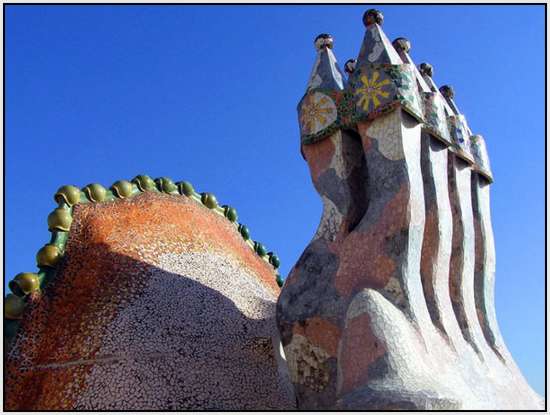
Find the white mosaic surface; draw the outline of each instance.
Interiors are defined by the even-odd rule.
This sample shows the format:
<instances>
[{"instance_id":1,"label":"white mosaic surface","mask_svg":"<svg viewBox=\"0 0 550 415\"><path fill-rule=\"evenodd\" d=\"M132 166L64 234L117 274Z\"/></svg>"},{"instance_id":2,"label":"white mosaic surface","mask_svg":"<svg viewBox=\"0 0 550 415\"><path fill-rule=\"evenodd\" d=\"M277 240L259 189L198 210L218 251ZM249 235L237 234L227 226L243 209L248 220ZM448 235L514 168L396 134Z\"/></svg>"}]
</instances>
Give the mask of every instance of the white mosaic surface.
<instances>
[{"instance_id":1,"label":"white mosaic surface","mask_svg":"<svg viewBox=\"0 0 550 415\"><path fill-rule=\"evenodd\" d=\"M275 295L263 286L238 263L231 258L209 253L164 254L150 271L149 282L144 292L121 311L106 332L99 355L116 358L103 364L95 364L87 378L85 392L80 395L77 405L79 409L245 409L284 409L294 406L285 366L281 366L280 346L274 320Z\"/></svg>"}]
</instances>

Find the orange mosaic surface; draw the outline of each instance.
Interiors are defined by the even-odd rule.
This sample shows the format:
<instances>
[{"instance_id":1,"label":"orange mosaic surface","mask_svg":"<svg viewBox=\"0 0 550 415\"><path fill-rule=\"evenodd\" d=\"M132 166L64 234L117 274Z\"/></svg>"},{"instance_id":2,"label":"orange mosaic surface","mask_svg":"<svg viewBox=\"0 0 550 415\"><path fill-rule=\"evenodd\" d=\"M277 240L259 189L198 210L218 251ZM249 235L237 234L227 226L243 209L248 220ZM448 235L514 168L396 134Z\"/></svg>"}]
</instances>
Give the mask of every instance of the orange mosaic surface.
<instances>
[{"instance_id":1,"label":"orange mosaic surface","mask_svg":"<svg viewBox=\"0 0 550 415\"><path fill-rule=\"evenodd\" d=\"M364 313L350 320L347 325L342 342L341 362L342 374L342 388L341 393L344 394L353 390L361 385L366 383L369 378L369 368L377 359L382 357L386 352L385 346L372 332L370 318L368 314Z\"/></svg>"},{"instance_id":2,"label":"orange mosaic surface","mask_svg":"<svg viewBox=\"0 0 550 415\"><path fill-rule=\"evenodd\" d=\"M313 317L303 322L303 324L297 324L293 326L293 333L303 335L315 346L320 347L332 357L337 356L339 340L341 336L341 330L337 325L319 317Z\"/></svg>"},{"instance_id":3,"label":"orange mosaic surface","mask_svg":"<svg viewBox=\"0 0 550 415\"><path fill-rule=\"evenodd\" d=\"M276 297L279 291L272 266L256 255L229 221L186 197L146 192L132 198L105 203L75 205L73 213L73 221L65 255L58 267L56 278L39 294L35 294L23 316L20 329L7 358L5 369L5 408L12 410L53 409L73 409L86 377L100 348L101 339L120 308L124 307L146 287L148 267L155 263L161 253L216 252L233 258ZM104 360L111 357L101 356Z\"/></svg>"},{"instance_id":4,"label":"orange mosaic surface","mask_svg":"<svg viewBox=\"0 0 550 415\"><path fill-rule=\"evenodd\" d=\"M343 242L339 248L341 263L335 278L335 286L342 297L348 297L362 288L383 288L394 274L397 266L394 260L385 251L385 243L390 236L399 234L407 226L408 189L403 185L398 193L387 203L380 218L365 232L356 231L350 234ZM364 278L367 271L369 278ZM368 267L365 266L368 259Z\"/></svg>"},{"instance_id":5,"label":"orange mosaic surface","mask_svg":"<svg viewBox=\"0 0 550 415\"><path fill-rule=\"evenodd\" d=\"M318 142L313 145L308 145L302 146L304 156L310 165L312 179L315 183L323 172L327 170L335 153L335 147L332 139L327 139Z\"/></svg>"}]
</instances>

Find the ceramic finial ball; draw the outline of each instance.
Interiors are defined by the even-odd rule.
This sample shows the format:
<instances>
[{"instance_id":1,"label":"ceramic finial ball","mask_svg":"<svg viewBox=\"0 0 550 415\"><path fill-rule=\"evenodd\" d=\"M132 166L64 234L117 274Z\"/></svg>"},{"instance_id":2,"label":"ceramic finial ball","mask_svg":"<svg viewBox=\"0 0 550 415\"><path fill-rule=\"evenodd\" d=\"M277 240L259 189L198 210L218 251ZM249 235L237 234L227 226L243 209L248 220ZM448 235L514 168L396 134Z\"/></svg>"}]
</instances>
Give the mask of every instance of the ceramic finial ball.
<instances>
[{"instance_id":1,"label":"ceramic finial ball","mask_svg":"<svg viewBox=\"0 0 550 415\"><path fill-rule=\"evenodd\" d=\"M411 44L409 40L403 37L402 37L395 39L392 43L392 44L397 51L401 50L407 53L409 52L411 48Z\"/></svg>"},{"instance_id":2,"label":"ceramic finial ball","mask_svg":"<svg viewBox=\"0 0 550 415\"><path fill-rule=\"evenodd\" d=\"M375 24L382 25L384 19L383 15L379 10L373 9L369 9L364 13L363 18L363 22L366 27L371 26L369 25Z\"/></svg>"},{"instance_id":3,"label":"ceramic finial ball","mask_svg":"<svg viewBox=\"0 0 550 415\"><path fill-rule=\"evenodd\" d=\"M334 41L333 37L329 34L324 33L319 35L315 38L314 43L316 50L320 50L325 47L332 49Z\"/></svg>"},{"instance_id":4,"label":"ceramic finial ball","mask_svg":"<svg viewBox=\"0 0 550 415\"><path fill-rule=\"evenodd\" d=\"M347 60L344 66L344 69L347 74L351 75L354 71L356 67L357 61L356 59L351 59Z\"/></svg>"},{"instance_id":5,"label":"ceramic finial ball","mask_svg":"<svg viewBox=\"0 0 550 415\"><path fill-rule=\"evenodd\" d=\"M431 64L427 63L421 63L419 66L419 70L421 74L421 75L431 77L429 78L433 77L433 67Z\"/></svg>"},{"instance_id":6,"label":"ceramic finial ball","mask_svg":"<svg viewBox=\"0 0 550 415\"><path fill-rule=\"evenodd\" d=\"M454 89L449 85L445 85L441 87L440 86L439 90L444 97L449 99L453 99L454 97Z\"/></svg>"}]
</instances>

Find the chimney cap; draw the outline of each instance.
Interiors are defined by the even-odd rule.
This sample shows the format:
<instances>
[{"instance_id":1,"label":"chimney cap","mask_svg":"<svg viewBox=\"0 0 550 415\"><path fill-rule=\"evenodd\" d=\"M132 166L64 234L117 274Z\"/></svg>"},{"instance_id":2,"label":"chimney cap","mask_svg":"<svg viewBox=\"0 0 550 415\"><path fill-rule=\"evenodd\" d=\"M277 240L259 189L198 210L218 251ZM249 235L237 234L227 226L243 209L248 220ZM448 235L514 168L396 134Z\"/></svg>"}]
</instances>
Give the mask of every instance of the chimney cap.
<instances>
[{"instance_id":1,"label":"chimney cap","mask_svg":"<svg viewBox=\"0 0 550 415\"><path fill-rule=\"evenodd\" d=\"M324 33L323 33L321 34L320 34L315 38L314 43L316 50L320 50L325 47L332 49L333 47L334 40L332 36L332 35Z\"/></svg>"},{"instance_id":2,"label":"chimney cap","mask_svg":"<svg viewBox=\"0 0 550 415\"><path fill-rule=\"evenodd\" d=\"M439 90L444 97L448 99L453 99L454 97L454 89L449 85L444 85L439 88Z\"/></svg>"},{"instance_id":3,"label":"chimney cap","mask_svg":"<svg viewBox=\"0 0 550 415\"><path fill-rule=\"evenodd\" d=\"M370 25L375 23L379 25L382 25L384 18L383 13L376 9L369 9L364 13L363 18L363 22L365 26L366 27L371 26Z\"/></svg>"},{"instance_id":4,"label":"chimney cap","mask_svg":"<svg viewBox=\"0 0 550 415\"><path fill-rule=\"evenodd\" d=\"M354 71L356 67L357 61L356 59L348 59L345 64L344 67L345 72L349 75L351 75Z\"/></svg>"},{"instance_id":5,"label":"chimney cap","mask_svg":"<svg viewBox=\"0 0 550 415\"><path fill-rule=\"evenodd\" d=\"M427 63L421 63L419 66L419 72L424 76L433 77L433 67L431 64Z\"/></svg>"},{"instance_id":6,"label":"chimney cap","mask_svg":"<svg viewBox=\"0 0 550 415\"><path fill-rule=\"evenodd\" d=\"M411 44L409 40L408 39L403 37L400 37L395 39L392 43L392 44L397 51L401 50L407 53L409 52L411 48Z\"/></svg>"}]
</instances>

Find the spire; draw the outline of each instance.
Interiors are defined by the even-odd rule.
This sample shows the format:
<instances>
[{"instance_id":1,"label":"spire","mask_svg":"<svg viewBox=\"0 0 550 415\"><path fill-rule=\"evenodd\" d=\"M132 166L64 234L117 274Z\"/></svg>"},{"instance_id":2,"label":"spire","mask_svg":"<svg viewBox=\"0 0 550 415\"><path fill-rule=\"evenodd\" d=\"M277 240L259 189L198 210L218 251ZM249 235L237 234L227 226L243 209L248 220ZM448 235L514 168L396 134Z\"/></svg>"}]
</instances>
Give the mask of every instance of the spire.
<instances>
[{"instance_id":1,"label":"spire","mask_svg":"<svg viewBox=\"0 0 550 415\"><path fill-rule=\"evenodd\" d=\"M421 63L418 68L420 73L424 80L433 92L438 92L439 90L435 84L435 83L432 78L433 78L433 67L431 64L427 63Z\"/></svg>"},{"instance_id":2,"label":"spire","mask_svg":"<svg viewBox=\"0 0 550 415\"><path fill-rule=\"evenodd\" d=\"M441 93L452 110L454 114L459 115L460 111L454 101L454 90L452 86L448 85L443 85L443 86L439 88L440 94Z\"/></svg>"},{"instance_id":3,"label":"spire","mask_svg":"<svg viewBox=\"0 0 550 415\"><path fill-rule=\"evenodd\" d=\"M452 114L448 117L449 129L457 155L468 163L472 164L474 163L474 159L471 153L470 144L470 140L471 132L469 128L465 117L459 110L454 101L454 89L449 85L443 85L439 90L452 111Z\"/></svg>"},{"instance_id":4,"label":"spire","mask_svg":"<svg viewBox=\"0 0 550 415\"><path fill-rule=\"evenodd\" d=\"M383 31L381 27L384 18L382 13L375 9L369 9L364 13L363 22L366 28L366 31L361 49L357 60L359 65L376 63L381 64L402 64L403 62L393 47L391 43Z\"/></svg>"},{"instance_id":5,"label":"spire","mask_svg":"<svg viewBox=\"0 0 550 415\"><path fill-rule=\"evenodd\" d=\"M399 106L419 121L423 122L423 113L413 65L404 62L392 45L382 29L383 15L379 10L369 9L364 13L363 20L366 30L361 49L355 65L349 64L350 73L347 89L347 94L354 99L354 119L359 120L373 119L394 109Z\"/></svg>"},{"instance_id":6,"label":"spire","mask_svg":"<svg viewBox=\"0 0 550 415\"><path fill-rule=\"evenodd\" d=\"M446 116L447 122L447 126L453 148L459 157L471 164L475 162L472 152L470 140L471 132L468 126L465 116L461 114L454 100L454 89L449 85L445 85L438 89L433 79L434 68L431 64L424 62L419 65L418 71L432 92L434 100L440 101L444 108L443 112ZM449 135L437 137L448 140ZM439 132L445 132L440 127Z\"/></svg>"},{"instance_id":7,"label":"spire","mask_svg":"<svg viewBox=\"0 0 550 415\"><path fill-rule=\"evenodd\" d=\"M419 72L423 78L430 88L430 90L440 96L442 102L446 112L446 115L449 116L454 114L453 109L449 105L447 101L443 96L439 90L439 89L433 80L434 69L432 65L428 63L421 63L418 67Z\"/></svg>"},{"instance_id":8,"label":"spire","mask_svg":"<svg viewBox=\"0 0 550 415\"><path fill-rule=\"evenodd\" d=\"M334 41L332 36L328 34L320 34L315 38L314 43L317 53L317 57L311 74L308 82L307 91L314 88L327 89L334 89L341 90L344 88L343 77L342 73L337 63L336 57L332 51Z\"/></svg>"},{"instance_id":9,"label":"spire","mask_svg":"<svg viewBox=\"0 0 550 415\"><path fill-rule=\"evenodd\" d=\"M409 54L411 48L411 44L409 40L403 37L401 37L394 40L392 44L397 52L404 63L411 65L415 73L419 88L421 92L430 92L430 87L425 81L420 73L416 67Z\"/></svg>"},{"instance_id":10,"label":"spire","mask_svg":"<svg viewBox=\"0 0 550 415\"><path fill-rule=\"evenodd\" d=\"M298 105L300 131L302 144L310 144L327 137L340 127L338 119L338 104L342 98L344 86L344 78L342 72L338 66L335 55L332 51L334 40L330 34L321 34L315 38L314 44L318 54L307 86L306 93Z\"/></svg>"},{"instance_id":11,"label":"spire","mask_svg":"<svg viewBox=\"0 0 550 415\"><path fill-rule=\"evenodd\" d=\"M432 87L426 80L414 63L409 54L411 47L410 41L406 38L400 37L393 41L393 45L403 61L412 67L415 75L422 100L423 110L425 122L424 127L430 134L441 141L448 146L452 146L452 141L449 133L449 129L447 123L447 116L445 112L445 108L446 102L437 89Z\"/></svg>"}]
</instances>

